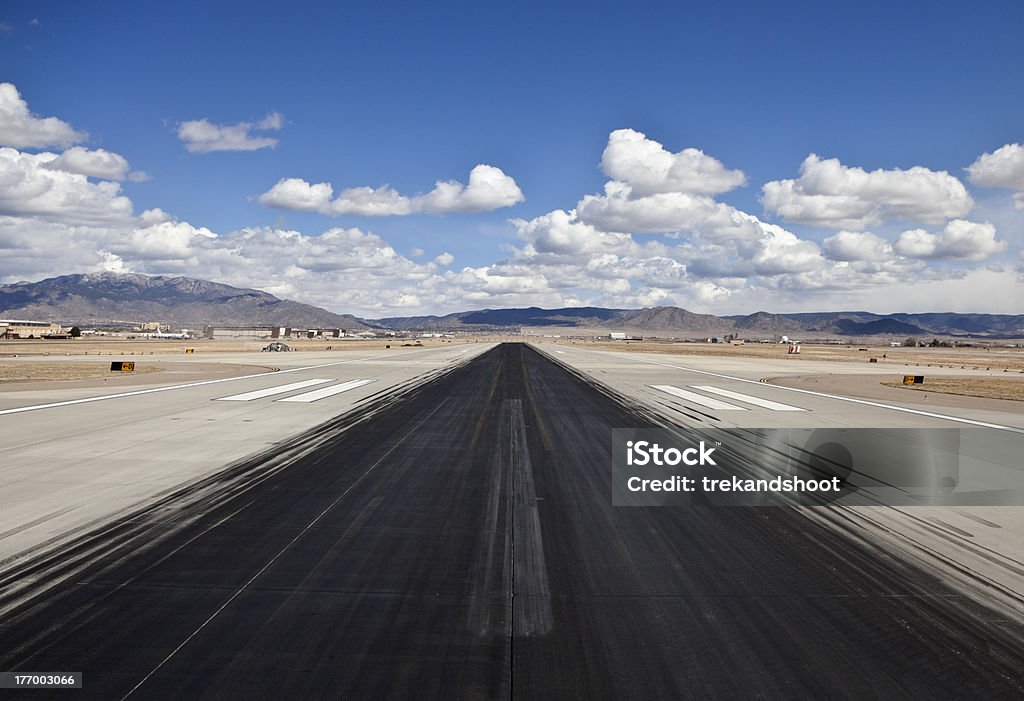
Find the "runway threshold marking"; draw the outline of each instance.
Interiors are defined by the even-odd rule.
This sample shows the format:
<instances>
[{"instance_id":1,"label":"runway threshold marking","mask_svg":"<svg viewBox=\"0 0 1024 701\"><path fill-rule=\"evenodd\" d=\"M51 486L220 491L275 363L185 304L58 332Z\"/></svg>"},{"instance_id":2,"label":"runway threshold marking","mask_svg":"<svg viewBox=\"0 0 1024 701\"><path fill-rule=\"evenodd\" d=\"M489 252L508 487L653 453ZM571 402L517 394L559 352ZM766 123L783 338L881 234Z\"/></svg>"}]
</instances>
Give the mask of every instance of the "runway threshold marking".
<instances>
[{"instance_id":1,"label":"runway threshold marking","mask_svg":"<svg viewBox=\"0 0 1024 701\"><path fill-rule=\"evenodd\" d=\"M375 381L371 379L359 379L345 382L341 384L322 388L298 395L277 400L277 402L310 403L351 390Z\"/></svg>"},{"instance_id":2,"label":"runway threshold marking","mask_svg":"<svg viewBox=\"0 0 1024 701\"><path fill-rule=\"evenodd\" d=\"M651 387L660 391L713 410L730 411L746 411L745 407L741 407L711 398L670 385L650 385Z\"/></svg>"},{"instance_id":3,"label":"runway threshold marking","mask_svg":"<svg viewBox=\"0 0 1024 701\"><path fill-rule=\"evenodd\" d=\"M772 385L776 389L885 409L976 426L1001 430L1024 435L1024 428L1003 425L933 412L886 404L878 402L780 385ZM641 358L636 358L641 362L723 379L756 385L764 385L757 380L743 378ZM585 349L591 352L604 354L603 351Z\"/></svg>"},{"instance_id":4,"label":"runway threshold marking","mask_svg":"<svg viewBox=\"0 0 1024 701\"><path fill-rule=\"evenodd\" d=\"M133 396L137 396L168 391L269 376L268 372L255 374L201 381L98 396L0 410L0 416L25 412L94 402ZM446 349L442 348L426 348L397 353L389 356L383 355L364 357L347 360L282 370L272 374L274 376L312 370L340 365L379 359L387 360L409 354L420 353Z\"/></svg>"},{"instance_id":5,"label":"runway threshold marking","mask_svg":"<svg viewBox=\"0 0 1024 701\"><path fill-rule=\"evenodd\" d=\"M215 401L250 401L283 393L332 381L331 379L311 379L263 389L230 396L217 398Z\"/></svg>"},{"instance_id":6,"label":"runway threshold marking","mask_svg":"<svg viewBox=\"0 0 1024 701\"><path fill-rule=\"evenodd\" d=\"M695 389L747 403L774 411L807 411L802 408L773 401L754 396L744 394L725 389L712 386L691 386Z\"/></svg>"}]
</instances>

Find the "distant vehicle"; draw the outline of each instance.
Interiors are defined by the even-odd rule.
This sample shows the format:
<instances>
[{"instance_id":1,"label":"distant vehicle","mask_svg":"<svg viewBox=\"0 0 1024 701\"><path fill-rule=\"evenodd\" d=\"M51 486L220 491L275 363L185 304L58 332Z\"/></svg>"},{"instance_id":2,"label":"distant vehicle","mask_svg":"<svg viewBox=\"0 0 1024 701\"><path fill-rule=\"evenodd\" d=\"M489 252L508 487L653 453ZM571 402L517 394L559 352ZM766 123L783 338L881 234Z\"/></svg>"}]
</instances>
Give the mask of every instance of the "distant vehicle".
<instances>
[{"instance_id":1,"label":"distant vehicle","mask_svg":"<svg viewBox=\"0 0 1024 701\"><path fill-rule=\"evenodd\" d=\"M293 349L286 344L279 342L273 342L262 348L262 352L283 352L292 351Z\"/></svg>"}]
</instances>

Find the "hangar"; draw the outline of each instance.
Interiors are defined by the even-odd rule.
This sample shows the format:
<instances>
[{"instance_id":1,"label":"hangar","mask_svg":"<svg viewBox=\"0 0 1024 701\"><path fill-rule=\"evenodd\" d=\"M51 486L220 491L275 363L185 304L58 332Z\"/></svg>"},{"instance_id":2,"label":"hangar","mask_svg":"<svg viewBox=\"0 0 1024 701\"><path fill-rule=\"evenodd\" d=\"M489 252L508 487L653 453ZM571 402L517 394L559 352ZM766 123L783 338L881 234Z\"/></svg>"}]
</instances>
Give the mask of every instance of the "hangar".
<instances>
[{"instance_id":1,"label":"hangar","mask_svg":"<svg viewBox=\"0 0 1024 701\"><path fill-rule=\"evenodd\" d=\"M59 323L26 320L0 319L0 338L7 339L18 339L41 338L45 336L58 335L63 330Z\"/></svg>"}]
</instances>

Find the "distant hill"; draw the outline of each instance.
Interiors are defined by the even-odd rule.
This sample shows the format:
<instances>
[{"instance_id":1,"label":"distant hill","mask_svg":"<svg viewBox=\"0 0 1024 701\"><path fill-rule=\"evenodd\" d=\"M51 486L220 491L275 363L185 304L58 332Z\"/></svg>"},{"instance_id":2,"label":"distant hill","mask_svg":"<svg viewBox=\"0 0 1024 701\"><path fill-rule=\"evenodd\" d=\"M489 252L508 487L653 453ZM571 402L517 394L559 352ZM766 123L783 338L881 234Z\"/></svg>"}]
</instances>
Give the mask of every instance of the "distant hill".
<instances>
[{"instance_id":1,"label":"distant hill","mask_svg":"<svg viewBox=\"0 0 1024 701\"><path fill-rule=\"evenodd\" d=\"M852 336L889 335L895 334L917 336L928 333L923 329L914 325L887 318L861 323L848 319L841 319L832 325L838 335Z\"/></svg>"},{"instance_id":2,"label":"distant hill","mask_svg":"<svg viewBox=\"0 0 1024 701\"><path fill-rule=\"evenodd\" d=\"M651 333L659 332L684 331L693 333L714 335L732 331L735 327L735 322L714 315L700 314L676 307L656 307L626 312L615 319L602 322L601 327L643 331Z\"/></svg>"},{"instance_id":3,"label":"distant hill","mask_svg":"<svg viewBox=\"0 0 1024 701\"><path fill-rule=\"evenodd\" d=\"M896 337L969 336L984 338L1024 338L1024 315L961 314L957 313L894 314L886 315L857 311L774 314L762 311L747 315L719 316L695 313L678 307L658 307L632 310L591 307L546 310L532 308L468 311L443 316L389 317L372 322L395 330L444 331L494 330L517 328L549 328L553 331L576 328L591 333L598 330L621 331L651 335L694 338L732 334L741 338L772 338L781 336L823 338L882 336Z\"/></svg>"},{"instance_id":4,"label":"distant hill","mask_svg":"<svg viewBox=\"0 0 1024 701\"><path fill-rule=\"evenodd\" d=\"M805 326L783 315L760 312L741 317L727 317L735 321L735 328L737 332L759 335L783 335L802 332L806 330Z\"/></svg>"},{"instance_id":5,"label":"distant hill","mask_svg":"<svg viewBox=\"0 0 1024 701\"><path fill-rule=\"evenodd\" d=\"M390 317L371 321L284 299L253 289L246 289L185 277L106 273L69 275L33 282L23 282L0 286L0 317L58 321L67 324L123 324L158 321L177 327L201 329L203 325L276 325L339 328L350 330L383 329L430 332L547 329L563 334L575 329L587 334L617 331L665 337L694 338L732 334L740 338L771 339L786 335L794 338L919 337L942 336L992 338L1024 338L1024 315L938 313L882 315L864 311L821 312L777 314L761 311L746 315L718 316L667 306L638 309L591 307L544 309L538 307L472 310L440 316Z\"/></svg>"},{"instance_id":6,"label":"distant hill","mask_svg":"<svg viewBox=\"0 0 1024 701\"><path fill-rule=\"evenodd\" d=\"M598 325L606 320L618 318L629 311L592 307L566 308L546 310L535 307L528 308L498 309L488 309L462 312L439 316L391 317L374 320L381 325L397 330L419 330L428 331L460 329L465 330L530 326L558 326L573 327Z\"/></svg>"},{"instance_id":7,"label":"distant hill","mask_svg":"<svg viewBox=\"0 0 1024 701\"><path fill-rule=\"evenodd\" d=\"M1008 337L1020 337L1024 328L1024 315L963 314L949 313L925 313L923 314L892 314L892 318L912 323L928 330L942 329L944 333L956 335L992 335Z\"/></svg>"},{"instance_id":8,"label":"distant hill","mask_svg":"<svg viewBox=\"0 0 1024 701\"><path fill-rule=\"evenodd\" d=\"M465 313L461 315L461 323L475 325L483 324L502 325L551 326L576 326L600 322L618 317L627 311L592 307L566 308L548 310L532 307L525 309L513 309L485 310Z\"/></svg>"},{"instance_id":9,"label":"distant hill","mask_svg":"<svg viewBox=\"0 0 1024 701\"><path fill-rule=\"evenodd\" d=\"M907 334L912 336L925 334L928 332L918 326L888 318L861 323L848 319L838 320L834 325L837 331L841 335L857 336L903 334Z\"/></svg>"},{"instance_id":10,"label":"distant hill","mask_svg":"<svg viewBox=\"0 0 1024 701\"><path fill-rule=\"evenodd\" d=\"M997 338L1024 338L1024 315L1004 315L969 313L898 313L882 315L861 311L848 312L796 313L784 316L806 326L808 332L829 333L840 335L902 334L913 335L939 335L963 337L970 336Z\"/></svg>"},{"instance_id":11,"label":"distant hill","mask_svg":"<svg viewBox=\"0 0 1024 701\"><path fill-rule=\"evenodd\" d=\"M67 324L109 324L159 321L177 327L200 329L206 324L238 326L251 325L277 325L340 328L363 331L371 326L350 315L339 315L317 307L279 298L262 291L240 288L192 278L102 272L104 273L67 275L34 282L23 282L0 286L0 317L57 321Z\"/></svg>"}]
</instances>

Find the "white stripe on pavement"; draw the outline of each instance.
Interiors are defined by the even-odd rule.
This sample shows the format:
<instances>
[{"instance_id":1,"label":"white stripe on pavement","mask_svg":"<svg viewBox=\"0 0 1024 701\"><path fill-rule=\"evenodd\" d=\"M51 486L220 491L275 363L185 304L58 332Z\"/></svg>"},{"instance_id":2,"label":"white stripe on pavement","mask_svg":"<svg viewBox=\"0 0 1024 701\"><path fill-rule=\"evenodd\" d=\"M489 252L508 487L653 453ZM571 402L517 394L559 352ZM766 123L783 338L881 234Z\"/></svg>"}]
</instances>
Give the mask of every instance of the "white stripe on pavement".
<instances>
[{"instance_id":1,"label":"white stripe on pavement","mask_svg":"<svg viewBox=\"0 0 1024 701\"><path fill-rule=\"evenodd\" d=\"M651 385L653 388L696 404L715 410L728 410L745 411L745 408L730 404L676 387L668 385Z\"/></svg>"},{"instance_id":2,"label":"white stripe on pavement","mask_svg":"<svg viewBox=\"0 0 1024 701\"><path fill-rule=\"evenodd\" d=\"M282 402L309 403L345 392L370 383L374 381L370 379L362 379L345 382L341 384L315 390L302 394L277 400L275 401Z\"/></svg>"},{"instance_id":3,"label":"white stripe on pavement","mask_svg":"<svg viewBox=\"0 0 1024 701\"><path fill-rule=\"evenodd\" d=\"M775 388L781 390L864 405L971 425L1002 430L1020 434L1024 434L1024 428L1003 425L934 412L921 410L862 399L792 387L781 385L770 385ZM762 386L761 382L729 375L642 358L636 358L638 361L651 364L728 380ZM609 354L612 352L587 349L590 353Z\"/></svg>"},{"instance_id":4,"label":"white stripe on pavement","mask_svg":"<svg viewBox=\"0 0 1024 701\"><path fill-rule=\"evenodd\" d=\"M60 401L37 405L23 406L0 410L0 416L38 410L62 407L107 400L162 392L243 380L267 376L267 372L254 374L200 381L168 386L163 386L131 391ZM277 371L274 375L280 375L335 366L384 358L386 360L392 358L415 353L425 353L445 349L443 348L427 348L402 352L389 356L371 356L301 367Z\"/></svg>"},{"instance_id":5,"label":"white stripe on pavement","mask_svg":"<svg viewBox=\"0 0 1024 701\"><path fill-rule=\"evenodd\" d=\"M774 411L807 411L802 408L781 403L712 386L691 386L695 389L751 404Z\"/></svg>"},{"instance_id":6,"label":"white stripe on pavement","mask_svg":"<svg viewBox=\"0 0 1024 701\"><path fill-rule=\"evenodd\" d=\"M217 398L216 401L250 401L316 385L331 381L333 380L329 379L313 379L282 385L225 397Z\"/></svg>"}]
</instances>

